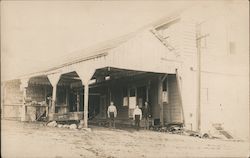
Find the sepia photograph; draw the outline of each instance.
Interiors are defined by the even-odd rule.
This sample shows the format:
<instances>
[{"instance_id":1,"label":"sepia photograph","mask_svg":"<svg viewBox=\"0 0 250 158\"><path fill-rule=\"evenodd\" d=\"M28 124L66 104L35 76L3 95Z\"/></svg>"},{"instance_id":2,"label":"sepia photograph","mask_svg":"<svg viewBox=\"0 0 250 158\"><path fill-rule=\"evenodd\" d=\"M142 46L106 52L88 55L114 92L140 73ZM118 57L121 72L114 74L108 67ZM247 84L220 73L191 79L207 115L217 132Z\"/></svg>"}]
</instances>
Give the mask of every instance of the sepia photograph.
<instances>
[{"instance_id":1,"label":"sepia photograph","mask_svg":"<svg viewBox=\"0 0 250 158\"><path fill-rule=\"evenodd\" d=\"M246 158L250 158L249 133L249 14L249 0L135 0L92 0L2 0L0 4L1 32L0 36L1 44L1 158L196 158Z\"/></svg>"}]
</instances>

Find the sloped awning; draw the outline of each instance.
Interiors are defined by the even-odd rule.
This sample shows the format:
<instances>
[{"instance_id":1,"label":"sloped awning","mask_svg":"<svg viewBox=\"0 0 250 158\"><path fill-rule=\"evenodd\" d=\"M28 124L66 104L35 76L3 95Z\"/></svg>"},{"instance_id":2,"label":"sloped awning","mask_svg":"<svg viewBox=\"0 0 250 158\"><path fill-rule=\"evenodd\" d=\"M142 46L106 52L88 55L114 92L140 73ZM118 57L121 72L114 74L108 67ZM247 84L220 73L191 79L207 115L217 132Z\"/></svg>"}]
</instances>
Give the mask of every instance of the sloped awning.
<instances>
[{"instance_id":1,"label":"sloped awning","mask_svg":"<svg viewBox=\"0 0 250 158\"><path fill-rule=\"evenodd\" d=\"M180 61L173 59L168 60L167 52L169 51L149 30L145 30L135 34L125 37L125 39L119 41L114 44L110 44L101 48L87 49L89 55L87 56L85 55L63 64L44 71L39 72L22 76L22 78L30 78L38 76L46 76L57 73L64 74L76 71L79 76L85 76L90 70L94 71L98 69L106 67L110 67L129 70L149 72L162 73L175 74L176 69L180 67ZM41 78L36 80L45 84L47 83L46 79L42 82Z\"/></svg>"}]
</instances>

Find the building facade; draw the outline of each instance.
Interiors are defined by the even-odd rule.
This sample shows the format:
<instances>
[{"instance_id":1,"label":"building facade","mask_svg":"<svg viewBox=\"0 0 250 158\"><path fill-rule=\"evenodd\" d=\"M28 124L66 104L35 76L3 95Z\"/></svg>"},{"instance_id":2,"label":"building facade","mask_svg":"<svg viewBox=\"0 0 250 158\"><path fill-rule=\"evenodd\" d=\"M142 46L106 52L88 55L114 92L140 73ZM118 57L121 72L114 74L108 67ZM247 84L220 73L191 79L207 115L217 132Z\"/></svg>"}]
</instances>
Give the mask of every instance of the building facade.
<instances>
[{"instance_id":1,"label":"building facade","mask_svg":"<svg viewBox=\"0 0 250 158\"><path fill-rule=\"evenodd\" d=\"M247 86L248 76L244 70L244 66L239 68L242 72L238 70L238 58L236 42L228 37L229 28L225 13L205 17L192 14L192 11L185 11L157 22L132 34L127 35L108 42L104 45L82 51L82 55L71 61L44 71L26 75L15 80L2 82L2 118L8 118L19 119L23 121L38 120L42 117L46 117L50 120L83 120L86 128L90 119L106 119L107 108L112 100L117 107L118 111L118 120L124 123L131 123L132 113L136 105L143 109L145 101L149 103L152 125L160 125L164 126L173 123L183 124L188 129L209 132L214 124L219 124L228 129L234 135L242 134L233 128L232 124L238 124L231 116L239 116L234 113L234 109L244 112L248 111Z\"/></svg>"}]
</instances>

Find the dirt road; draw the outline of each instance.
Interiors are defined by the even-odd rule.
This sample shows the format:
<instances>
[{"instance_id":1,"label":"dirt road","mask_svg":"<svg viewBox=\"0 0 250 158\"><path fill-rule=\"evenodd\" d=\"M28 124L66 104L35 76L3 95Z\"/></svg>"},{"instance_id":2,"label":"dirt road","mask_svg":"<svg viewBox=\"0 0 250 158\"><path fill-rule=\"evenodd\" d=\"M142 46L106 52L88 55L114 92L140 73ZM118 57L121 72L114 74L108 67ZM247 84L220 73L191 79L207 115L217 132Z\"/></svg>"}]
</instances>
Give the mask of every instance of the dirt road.
<instances>
[{"instance_id":1,"label":"dirt road","mask_svg":"<svg viewBox=\"0 0 250 158\"><path fill-rule=\"evenodd\" d=\"M248 153L248 143L240 141L231 141L221 140L203 139L185 136L148 131L121 130L117 129L111 129L99 127L92 127L92 131L90 132L82 130L75 130L45 126L40 123L24 123L13 121L1 121L2 125L1 139L2 147L1 154L3 158L21 157L26 158L43 158L48 157L55 158L84 157L88 158L97 157L103 158L120 157L137 157L135 158L144 157L151 157L155 158L168 157L247 157Z\"/></svg>"}]
</instances>

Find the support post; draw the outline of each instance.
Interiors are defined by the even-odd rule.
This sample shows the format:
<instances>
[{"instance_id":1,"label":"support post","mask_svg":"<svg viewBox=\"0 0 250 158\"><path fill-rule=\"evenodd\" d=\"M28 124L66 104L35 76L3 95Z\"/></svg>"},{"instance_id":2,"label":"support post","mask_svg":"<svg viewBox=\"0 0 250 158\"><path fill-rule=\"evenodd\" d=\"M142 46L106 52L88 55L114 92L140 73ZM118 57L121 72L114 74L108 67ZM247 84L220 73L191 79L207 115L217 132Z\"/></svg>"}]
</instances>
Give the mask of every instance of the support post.
<instances>
[{"instance_id":1,"label":"support post","mask_svg":"<svg viewBox=\"0 0 250 158\"><path fill-rule=\"evenodd\" d=\"M53 87L52 98L52 102L51 111L50 111L53 115L55 112L56 101L57 89L57 84L52 86Z\"/></svg>"},{"instance_id":2,"label":"support post","mask_svg":"<svg viewBox=\"0 0 250 158\"><path fill-rule=\"evenodd\" d=\"M52 86L53 91L52 94L52 101L51 110L49 110L49 113L52 115L49 117L53 117L53 115L55 112L56 100L57 88L57 84L59 81L61 74L58 73L54 74L48 75L48 78ZM52 119L50 118L49 118L50 120Z\"/></svg>"},{"instance_id":3,"label":"support post","mask_svg":"<svg viewBox=\"0 0 250 158\"><path fill-rule=\"evenodd\" d=\"M183 124L185 127L185 118L183 104L182 98L181 87L180 78L179 73L177 68L176 70L176 77L177 83L178 91L180 98L180 102L182 117Z\"/></svg>"},{"instance_id":4,"label":"support post","mask_svg":"<svg viewBox=\"0 0 250 158\"><path fill-rule=\"evenodd\" d=\"M45 98L45 102L46 108L45 106L46 115L46 119L48 116L48 110L49 112L48 107L49 105L47 103L47 86L45 86L44 91Z\"/></svg>"},{"instance_id":5,"label":"support post","mask_svg":"<svg viewBox=\"0 0 250 158\"><path fill-rule=\"evenodd\" d=\"M149 100L149 86L147 84L146 89L146 102L150 101Z\"/></svg>"},{"instance_id":6,"label":"support post","mask_svg":"<svg viewBox=\"0 0 250 158\"><path fill-rule=\"evenodd\" d=\"M196 117L196 130L199 131L200 131L201 121L201 40L203 37L201 35L201 24L198 24L197 27L196 35L197 49L197 100Z\"/></svg>"},{"instance_id":7,"label":"support post","mask_svg":"<svg viewBox=\"0 0 250 158\"><path fill-rule=\"evenodd\" d=\"M21 89L23 92L22 108L21 117L21 121L26 121L26 116L27 108L25 104L25 102L27 95L27 91L28 83L29 79L27 78L23 79L21 79L20 91Z\"/></svg>"},{"instance_id":8,"label":"support post","mask_svg":"<svg viewBox=\"0 0 250 158\"><path fill-rule=\"evenodd\" d=\"M88 106L89 92L89 83L88 82L84 84L84 128L88 128Z\"/></svg>"},{"instance_id":9,"label":"support post","mask_svg":"<svg viewBox=\"0 0 250 158\"><path fill-rule=\"evenodd\" d=\"M164 125L163 110L162 94L163 89L162 85L163 85L162 77L160 76L158 80L158 102L160 110L160 125L163 126Z\"/></svg>"},{"instance_id":10,"label":"support post","mask_svg":"<svg viewBox=\"0 0 250 158\"><path fill-rule=\"evenodd\" d=\"M1 118L4 118L4 110L5 106L6 92L6 84L4 83L2 83L1 88Z\"/></svg>"},{"instance_id":11,"label":"support post","mask_svg":"<svg viewBox=\"0 0 250 158\"><path fill-rule=\"evenodd\" d=\"M88 128L88 107L89 91L89 83L95 71L95 69L91 67L82 67L80 66L76 68L76 71L79 76L81 80L83 85L84 85L84 116L83 120L84 124L84 128Z\"/></svg>"},{"instance_id":12,"label":"support post","mask_svg":"<svg viewBox=\"0 0 250 158\"><path fill-rule=\"evenodd\" d=\"M81 111L80 110L80 95L78 91L77 92L77 112Z\"/></svg>"},{"instance_id":13,"label":"support post","mask_svg":"<svg viewBox=\"0 0 250 158\"><path fill-rule=\"evenodd\" d=\"M69 89L70 91L69 87L66 87L66 100L67 112L69 111Z\"/></svg>"}]
</instances>

